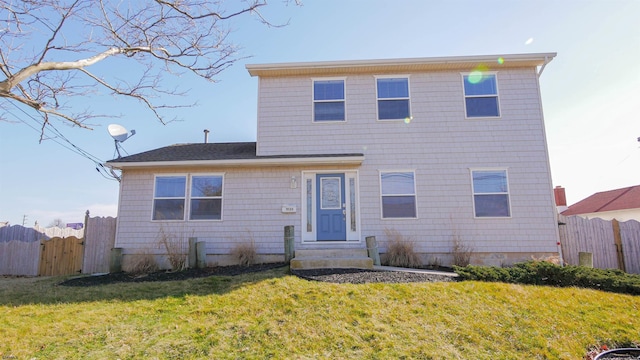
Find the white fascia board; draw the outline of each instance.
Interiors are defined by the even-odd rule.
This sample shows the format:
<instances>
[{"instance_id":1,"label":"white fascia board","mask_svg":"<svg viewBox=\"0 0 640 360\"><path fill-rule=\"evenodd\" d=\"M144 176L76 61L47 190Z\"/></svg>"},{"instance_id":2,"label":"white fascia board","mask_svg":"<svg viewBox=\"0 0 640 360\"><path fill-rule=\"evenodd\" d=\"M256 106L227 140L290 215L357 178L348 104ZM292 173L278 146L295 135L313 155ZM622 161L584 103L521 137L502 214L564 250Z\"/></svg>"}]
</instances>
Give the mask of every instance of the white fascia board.
<instances>
[{"instance_id":1,"label":"white fascia board","mask_svg":"<svg viewBox=\"0 0 640 360\"><path fill-rule=\"evenodd\" d=\"M213 160L168 161L130 162L115 162L105 163L106 166L117 169L130 168L155 167L175 167L198 166L235 167L248 167L253 166L257 167L274 166L289 166L312 165L360 165L364 160L364 156L342 156L340 157L310 157L288 158L243 159Z\"/></svg>"},{"instance_id":2,"label":"white fascia board","mask_svg":"<svg viewBox=\"0 0 640 360\"><path fill-rule=\"evenodd\" d=\"M555 57L557 53L551 53L540 53L508 54L461 56L413 58L393 59L358 60L336 61L303 62L260 64L248 64L244 66L252 76L259 76L265 72L283 70L327 69L361 67L384 66L421 65L454 64L460 64L481 62L494 63L498 58L502 58L505 63L514 62L538 62L541 66Z\"/></svg>"}]
</instances>

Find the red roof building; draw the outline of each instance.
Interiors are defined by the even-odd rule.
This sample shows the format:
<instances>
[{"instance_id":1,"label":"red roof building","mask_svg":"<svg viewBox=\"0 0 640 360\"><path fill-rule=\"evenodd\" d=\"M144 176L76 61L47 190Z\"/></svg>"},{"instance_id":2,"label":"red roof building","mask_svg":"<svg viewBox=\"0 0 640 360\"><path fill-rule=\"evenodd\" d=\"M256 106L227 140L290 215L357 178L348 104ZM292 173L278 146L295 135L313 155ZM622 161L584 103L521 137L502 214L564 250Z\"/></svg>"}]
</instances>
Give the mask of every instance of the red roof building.
<instances>
[{"instance_id":1,"label":"red roof building","mask_svg":"<svg viewBox=\"0 0 640 360\"><path fill-rule=\"evenodd\" d=\"M640 185L600 192L594 194L572 205L566 210L561 213L566 216L576 215L587 218L591 218L596 217L608 220L616 219L620 221L624 221L632 219L640 221Z\"/></svg>"}]
</instances>

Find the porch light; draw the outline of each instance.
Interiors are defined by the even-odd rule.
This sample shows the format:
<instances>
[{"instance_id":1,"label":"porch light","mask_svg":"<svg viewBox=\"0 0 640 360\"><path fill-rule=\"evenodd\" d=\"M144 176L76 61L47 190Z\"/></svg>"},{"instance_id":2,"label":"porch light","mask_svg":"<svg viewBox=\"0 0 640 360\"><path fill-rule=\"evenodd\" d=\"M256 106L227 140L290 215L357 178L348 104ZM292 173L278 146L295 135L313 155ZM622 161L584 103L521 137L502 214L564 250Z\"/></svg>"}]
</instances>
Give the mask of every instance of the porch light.
<instances>
[{"instance_id":1,"label":"porch light","mask_svg":"<svg viewBox=\"0 0 640 360\"><path fill-rule=\"evenodd\" d=\"M295 176L292 176L290 182L290 188L293 189L297 188L297 181Z\"/></svg>"}]
</instances>

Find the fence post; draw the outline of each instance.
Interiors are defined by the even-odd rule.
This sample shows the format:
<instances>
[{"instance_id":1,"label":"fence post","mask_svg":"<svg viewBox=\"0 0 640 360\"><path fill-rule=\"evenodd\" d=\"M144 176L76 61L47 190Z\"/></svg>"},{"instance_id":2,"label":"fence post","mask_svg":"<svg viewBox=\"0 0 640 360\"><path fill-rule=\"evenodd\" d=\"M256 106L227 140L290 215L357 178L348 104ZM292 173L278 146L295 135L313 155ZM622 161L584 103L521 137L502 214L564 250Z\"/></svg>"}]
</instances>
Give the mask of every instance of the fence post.
<instances>
[{"instance_id":1,"label":"fence post","mask_svg":"<svg viewBox=\"0 0 640 360\"><path fill-rule=\"evenodd\" d=\"M85 273L85 258L86 250L88 243L88 236L87 238L88 232L88 225L90 217L90 211L86 210L84 221L83 232L83 242L84 244L83 249L81 271L83 273Z\"/></svg>"},{"instance_id":2,"label":"fence post","mask_svg":"<svg viewBox=\"0 0 640 360\"><path fill-rule=\"evenodd\" d=\"M295 256L294 233L294 226L284 226L284 244L285 256L284 261L288 263Z\"/></svg>"},{"instance_id":3,"label":"fence post","mask_svg":"<svg viewBox=\"0 0 640 360\"><path fill-rule=\"evenodd\" d=\"M206 242L204 241L198 241L200 242L196 242L196 260L197 268L201 269L206 267Z\"/></svg>"},{"instance_id":4,"label":"fence post","mask_svg":"<svg viewBox=\"0 0 640 360\"><path fill-rule=\"evenodd\" d=\"M121 272L122 270L122 248L111 248L109 272L114 273Z\"/></svg>"},{"instance_id":5,"label":"fence post","mask_svg":"<svg viewBox=\"0 0 640 360\"><path fill-rule=\"evenodd\" d=\"M368 255L368 257L372 258L375 265L379 266L381 264L378 247L377 246L377 242L375 236L369 236L365 238Z\"/></svg>"},{"instance_id":6,"label":"fence post","mask_svg":"<svg viewBox=\"0 0 640 360\"><path fill-rule=\"evenodd\" d=\"M195 268L197 265L197 248L196 250L197 237L189 237L188 240L188 260L187 264L188 268Z\"/></svg>"},{"instance_id":7,"label":"fence post","mask_svg":"<svg viewBox=\"0 0 640 360\"><path fill-rule=\"evenodd\" d=\"M84 226L83 231L84 229L84 236L83 236L86 240L87 230L88 224L90 216L90 211L88 210L86 210L84 222Z\"/></svg>"},{"instance_id":8,"label":"fence post","mask_svg":"<svg viewBox=\"0 0 640 360\"><path fill-rule=\"evenodd\" d=\"M618 264L618 268L626 273L626 268L624 258L624 254L622 245L621 232L620 228L619 221L613 218L612 223L613 233L614 237L614 241L616 248Z\"/></svg>"}]
</instances>

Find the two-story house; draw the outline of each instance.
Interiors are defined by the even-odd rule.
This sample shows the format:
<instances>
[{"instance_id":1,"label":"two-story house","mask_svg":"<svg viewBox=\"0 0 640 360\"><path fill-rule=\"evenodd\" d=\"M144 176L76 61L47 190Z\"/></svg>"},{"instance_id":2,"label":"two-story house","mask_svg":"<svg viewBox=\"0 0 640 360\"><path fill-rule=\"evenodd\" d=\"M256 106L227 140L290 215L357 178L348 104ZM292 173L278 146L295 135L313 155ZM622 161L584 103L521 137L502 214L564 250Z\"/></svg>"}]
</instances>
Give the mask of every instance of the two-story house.
<instances>
[{"instance_id":1,"label":"two-story house","mask_svg":"<svg viewBox=\"0 0 640 360\"><path fill-rule=\"evenodd\" d=\"M160 237L186 240L190 236L206 242L207 263L229 264L231 250L240 243L253 242L262 261L283 261L283 227L294 225L295 249L365 249L365 237L376 236L380 252L385 252L389 230L412 242L425 263L436 261L445 265L451 264L454 240L472 250L471 263L499 265L557 254L558 235L538 76L556 53L537 54L264 64L246 65L250 75L258 77L257 142L242 143L205 143L173 145L109 161L107 165L122 170L116 246L123 249L124 262L138 254L167 255L164 247L158 245Z\"/></svg>"}]
</instances>

